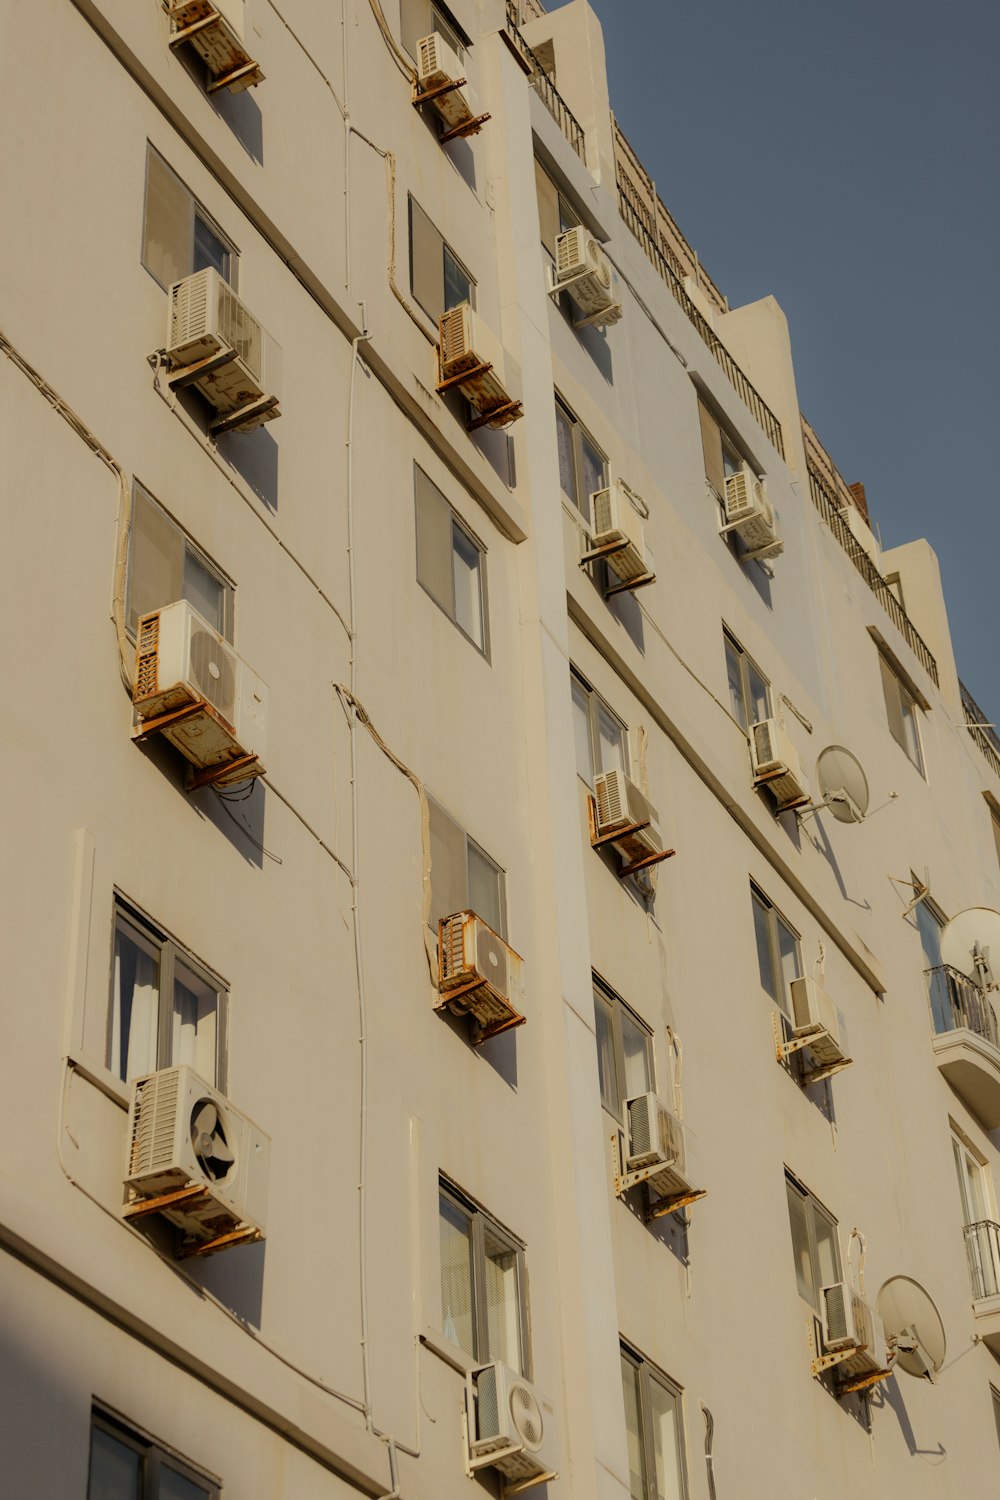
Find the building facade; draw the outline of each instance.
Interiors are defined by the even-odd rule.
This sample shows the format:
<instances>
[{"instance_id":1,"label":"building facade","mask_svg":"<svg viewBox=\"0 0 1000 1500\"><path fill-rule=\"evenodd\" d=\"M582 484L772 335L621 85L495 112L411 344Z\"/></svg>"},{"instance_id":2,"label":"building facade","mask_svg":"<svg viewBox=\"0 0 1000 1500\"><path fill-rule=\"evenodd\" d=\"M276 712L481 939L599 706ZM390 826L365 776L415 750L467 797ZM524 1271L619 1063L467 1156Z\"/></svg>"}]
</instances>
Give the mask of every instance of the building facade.
<instances>
[{"instance_id":1,"label":"building facade","mask_svg":"<svg viewBox=\"0 0 1000 1500\"><path fill-rule=\"evenodd\" d=\"M859 487L849 488L798 407L787 326L774 298L732 310L677 227L611 114L600 27L584 0L545 13L533 0L219 0L40 0L3 11L3 385L6 560L3 1089L0 1170L0 1456L10 1493L25 1497L458 1497L534 1481L573 1499L987 1495L1000 1465L1000 1248L996 1194L1000 1048L987 969L955 959L966 909L1000 907L1000 745L957 676L935 555L923 540L882 552ZM135 1080L169 1074L190 1092L172 1115L192 1185L123 1185L134 1163ZM179 626L204 632L204 699L160 701L142 673L143 628L153 619L160 672ZM486 1387L475 1372L498 1362L536 1392L543 1436L490 1451ZM883 1315L887 1336L836 1337L830 1291ZM440 919L474 911L473 954ZM197 671L196 646L178 634L179 676Z\"/></svg>"}]
</instances>

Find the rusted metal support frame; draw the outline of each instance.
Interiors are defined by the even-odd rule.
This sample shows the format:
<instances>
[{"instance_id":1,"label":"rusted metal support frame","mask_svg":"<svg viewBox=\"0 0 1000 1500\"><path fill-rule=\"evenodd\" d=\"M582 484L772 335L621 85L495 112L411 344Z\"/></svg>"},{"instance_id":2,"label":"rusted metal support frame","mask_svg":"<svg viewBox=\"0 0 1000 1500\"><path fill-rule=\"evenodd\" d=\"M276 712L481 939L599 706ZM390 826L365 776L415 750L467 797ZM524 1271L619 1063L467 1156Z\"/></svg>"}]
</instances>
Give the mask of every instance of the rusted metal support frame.
<instances>
[{"instance_id":1,"label":"rusted metal support frame","mask_svg":"<svg viewBox=\"0 0 1000 1500\"><path fill-rule=\"evenodd\" d=\"M591 839L591 846L596 849L650 827L650 820L648 820L627 825L610 833L597 835Z\"/></svg>"},{"instance_id":2,"label":"rusted metal support frame","mask_svg":"<svg viewBox=\"0 0 1000 1500\"><path fill-rule=\"evenodd\" d=\"M221 76L208 86L207 93L211 95L225 88L231 88L233 84L251 74L260 74L260 65L255 61L251 60L227 74Z\"/></svg>"},{"instance_id":3,"label":"rusted metal support frame","mask_svg":"<svg viewBox=\"0 0 1000 1500\"><path fill-rule=\"evenodd\" d=\"M632 592L655 581L655 574L648 572L640 575L634 580L620 582L604 591L604 596L606 600L616 595L627 591Z\"/></svg>"},{"instance_id":4,"label":"rusted metal support frame","mask_svg":"<svg viewBox=\"0 0 1000 1500\"><path fill-rule=\"evenodd\" d=\"M463 138L469 135L479 133L484 123L491 119L491 113L487 112L478 116L472 117L467 121L444 132L439 138L439 143L444 144L456 138Z\"/></svg>"},{"instance_id":5,"label":"rusted metal support frame","mask_svg":"<svg viewBox=\"0 0 1000 1500\"><path fill-rule=\"evenodd\" d=\"M475 1020L475 1030L473 1040L473 1045L478 1046L504 1032L518 1027L526 1023L526 1017L517 1012L512 1010L512 1014L506 1020L490 1023L485 1026Z\"/></svg>"},{"instance_id":6,"label":"rusted metal support frame","mask_svg":"<svg viewBox=\"0 0 1000 1500\"><path fill-rule=\"evenodd\" d=\"M558 1479L558 1471L547 1471L512 1484L510 1484L501 1478L501 1497L516 1495L542 1484Z\"/></svg>"},{"instance_id":7,"label":"rusted metal support frame","mask_svg":"<svg viewBox=\"0 0 1000 1500\"><path fill-rule=\"evenodd\" d=\"M783 1038L778 1012L772 1012L772 1026L775 1044L775 1053L777 1061L782 1064L793 1054L811 1046L821 1037L831 1035L824 1031L813 1032L810 1036L799 1038L786 1042ZM821 1064L817 1067L803 1072L801 1082L805 1086L822 1081L853 1064L853 1058L843 1058L835 1062Z\"/></svg>"},{"instance_id":8,"label":"rusted metal support frame","mask_svg":"<svg viewBox=\"0 0 1000 1500\"><path fill-rule=\"evenodd\" d=\"M198 701L161 715L153 719L143 720L132 730L132 738L138 742L199 714L205 711L205 703Z\"/></svg>"},{"instance_id":9,"label":"rusted metal support frame","mask_svg":"<svg viewBox=\"0 0 1000 1500\"><path fill-rule=\"evenodd\" d=\"M176 48L189 40L203 30L214 27L221 19L220 12L212 10L205 15L170 36L168 45L172 48Z\"/></svg>"},{"instance_id":10,"label":"rusted metal support frame","mask_svg":"<svg viewBox=\"0 0 1000 1500\"><path fill-rule=\"evenodd\" d=\"M466 383L473 378L477 377L490 371L493 367L492 363L484 362L453 376L439 380L435 387L436 392L440 394L452 388ZM440 350L439 352L439 371L440 369Z\"/></svg>"},{"instance_id":11,"label":"rusted metal support frame","mask_svg":"<svg viewBox=\"0 0 1000 1500\"><path fill-rule=\"evenodd\" d=\"M467 85L467 77L462 77L456 80L437 85L422 92L414 85L411 102L415 108L423 104L434 100Z\"/></svg>"},{"instance_id":12,"label":"rusted metal support frame","mask_svg":"<svg viewBox=\"0 0 1000 1500\"><path fill-rule=\"evenodd\" d=\"M234 361L237 356L234 349L223 349L193 364L185 367L167 376L167 382L172 390L180 390L194 384L201 378Z\"/></svg>"},{"instance_id":13,"label":"rusted metal support frame","mask_svg":"<svg viewBox=\"0 0 1000 1500\"><path fill-rule=\"evenodd\" d=\"M607 322L614 324L621 320L622 312L622 304L613 301L605 308L580 319L571 320L574 330L578 331L587 327Z\"/></svg>"},{"instance_id":14,"label":"rusted metal support frame","mask_svg":"<svg viewBox=\"0 0 1000 1500\"><path fill-rule=\"evenodd\" d=\"M623 866L619 873L619 878L623 879L643 869L664 861L676 854L676 849L670 848L649 855Z\"/></svg>"},{"instance_id":15,"label":"rusted metal support frame","mask_svg":"<svg viewBox=\"0 0 1000 1500\"><path fill-rule=\"evenodd\" d=\"M622 1196L628 1191L664 1170L664 1163L659 1163L627 1172L617 1172L615 1176L615 1190L616 1196Z\"/></svg>"},{"instance_id":16,"label":"rusted metal support frame","mask_svg":"<svg viewBox=\"0 0 1000 1500\"><path fill-rule=\"evenodd\" d=\"M260 1231L254 1227L245 1225L237 1229L204 1242L184 1243L177 1252L176 1258L185 1259L205 1256L237 1245L255 1242L261 1238Z\"/></svg>"},{"instance_id":17,"label":"rusted metal support frame","mask_svg":"<svg viewBox=\"0 0 1000 1500\"><path fill-rule=\"evenodd\" d=\"M202 769L191 777L186 788L189 794L205 786L217 784L234 771L257 764L259 758L254 754L248 754L241 757Z\"/></svg>"},{"instance_id":18,"label":"rusted metal support frame","mask_svg":"<svg viewBox=\"0 0 1000 1500\"><path fill-rule=\"evenodd\" d=\"M271 412L278 406L280 397L274 396L267 396L251 402L224 415L220 421L210 424L210 431L213 436L219 436L238 427L252 417L259 416L262 421L266 419L266 415Z\"/></svg>"},{"instance_id":19,"label":"rusted metal support frame","mask_svg":"<svg viewBox=\"0 0 1000 1500\"><path fill-rule=\"evenodd\" d=\"M602 544L597 547L593 547L581 556L580 561L581 567L598 560L608 557L626 549L632 544L627 538L621 541Z\"/></svg>"},{"instance_id":20,"label":"rusted metal support frame","mask_svg":"<svg viewBox=\"0 0 1000 1500\"><path fill-rule=\"evenodd\" d=\"M647 1223L675 1212L694 1203L707 1196L707 1190L692 1190L686 1192L661 1198L649 1204L645 1211L644 1217Z\"/></svg>"},{"instance_id":21,"label":"rusted metal support frame","mask_svg":"<svg viewBox=\"0 0 1000 1500\"><path fill-rule=\"evenodd\" d=\"M483 981L480 977L445 991L439 991L440 998L433 1008L437 1010L449 1009L453 1003L472 993L482 987ZM468 1013L468 1005L461 1008L464 1013Z\"/></svg>"},{"instance_id":22,"label":"rusted metal support frame","mask_svg":"<svg viewBox=\"0 0 1000 1500\"><path fill-rule=\"evenodd\" d=\"M493 425L498 417L503 416L504 420L498 424L505 427L521 416L523 404L520 400L512 400L501 404L482 414L467 424L467 429L470 433L488 425Z\"/></svg>"},{"instance_id":23,"label":"rusted metal support frame","mask_svg":"<svg viewBox=\"0 0 1000 1500\"><path fill-rule=\"evenodd\" d=\"M127 1220L136 1219L188 1205L209 1196L209 1189L205 1186L195 1184L147 1199L142 1199L126 1207L123 1215Z\"/></svg>"},{"instance_id":24,"label":"rusted metal support frame","mask_svg":"<svg viewBox=\"0 0 1000 1500\"><path fill-rule=\"evenodd\" d=\"M890 1370L884 1370L863 1377L859 1377L842 1384L838 1383L837 1392L838 1397L863 1390L883 1381L890 1377L894 1372Z\"/></svg>"}]
</instances>

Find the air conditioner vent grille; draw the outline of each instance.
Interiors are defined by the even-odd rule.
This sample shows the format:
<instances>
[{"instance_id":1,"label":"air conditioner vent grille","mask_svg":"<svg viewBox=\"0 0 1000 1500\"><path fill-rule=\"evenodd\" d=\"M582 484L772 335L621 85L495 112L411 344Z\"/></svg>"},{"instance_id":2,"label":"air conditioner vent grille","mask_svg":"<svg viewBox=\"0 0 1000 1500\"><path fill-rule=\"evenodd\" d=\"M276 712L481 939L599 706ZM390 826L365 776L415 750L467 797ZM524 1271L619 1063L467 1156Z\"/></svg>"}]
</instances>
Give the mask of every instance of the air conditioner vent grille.
<instances>
[{"instance_id":1,"label":"air conditioner vent grille","mask_svg":"<svg viewBox=\"0 0 1000 1500\"><path fill-rule=\"evenodd\" d=\"M150 697L157 691L158 677L159 614L144 616L140 623L137 652L136 683L134 694L135 698L140 699Z\"/></svg>"}]
</instances>

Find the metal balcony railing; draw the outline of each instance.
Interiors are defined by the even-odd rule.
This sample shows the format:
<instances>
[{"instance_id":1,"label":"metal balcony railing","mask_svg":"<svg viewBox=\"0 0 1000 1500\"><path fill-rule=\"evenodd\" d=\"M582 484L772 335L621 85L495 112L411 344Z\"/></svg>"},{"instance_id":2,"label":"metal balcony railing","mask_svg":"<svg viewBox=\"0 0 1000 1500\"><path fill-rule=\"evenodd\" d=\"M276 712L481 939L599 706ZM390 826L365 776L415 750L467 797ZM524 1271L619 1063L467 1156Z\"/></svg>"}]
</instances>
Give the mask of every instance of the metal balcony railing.
<instances>
[{"instance_id":1,"label":"metal balcony railing","mask_svg":"<svg viewBox=\"0 0 1000 1500\"><path fill-rule=\"evenodd\" d=\"M529 81L581 160L586 162L585 132L559 93L541 61L525 39L519 28L519 7L515 0L506 0L506 29L529 72Z\"/></svg>"},{"instance_id":2,"label":"metal balcony railing","mask_svg":"<svg viewBox=\"0 0 1000 1500\"><path fill-rule=\"evenodd\" d=\"M1000 1295L1000 1225L989 1219L965 1225L965 1237L973 1295L973 1299L977 1300Z\"/></svg>"},{"instance_id":3,"label":"metal balcony railing","mask_svg":"<svg viewBox=\"0 0 1000 1500\"><path fill-rule=\"evenodd\" d=\"M934 1030L939 1036L958 1029L968 1029L987 1041L1000 1053L1000 1030L994 1008L987 995L965 975L948 965L941 965L925 971Z\"/></svg>"},{"instance_id":4,"label":"metal balcony railing","mask_svg":"<svg viewBox=\"0 0 1000 1500\"><path fill-rule=\"evenodd\" d=\"M964 684L960 683L961 699L969 732L976 744L996 775L1000 778L1000 738Z\"/></svg>"},{"instance_id":5,"label":"metal balcony railing","mask_svg":"<svg viewBox=\"0 0 1000 1500\"><path fill-rule=\"evenodd\" d=\"M817 510L904 638L935 684L939 684L939 675L935 658L917 631L885 578L853 534L842 513L848 501L841 503L825 478L813 464L808 464L811 497Z\"/></svg>"}]
</instances>

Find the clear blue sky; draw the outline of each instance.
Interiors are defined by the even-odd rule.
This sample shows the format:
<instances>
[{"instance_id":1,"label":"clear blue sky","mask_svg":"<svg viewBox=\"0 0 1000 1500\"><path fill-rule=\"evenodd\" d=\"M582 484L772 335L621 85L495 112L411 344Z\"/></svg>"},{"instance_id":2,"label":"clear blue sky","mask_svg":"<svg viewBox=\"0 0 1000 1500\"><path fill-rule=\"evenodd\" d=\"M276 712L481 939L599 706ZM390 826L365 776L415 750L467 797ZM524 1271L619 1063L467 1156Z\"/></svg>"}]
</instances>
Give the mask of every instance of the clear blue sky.
<instances>
[{"instance_id":1,"label":"clear blue sky","mask_svg":"<svg viewBox=\"0 0 1000 1500\"><path fill-rule=\"evenodd\" d=\"M997 601L1000 593L1000 215L997 198L1000 181L1000 7L995 0L827 0L718 0L681 5L671 0L590 0L604 28L613 109L669 208L733 307L773 293L789 318L800 403L849 483L861 480L886 547L924 535L939 556L960 674L991 720L1000 721L1000 654Z\"/></svg>"}]
</instances>

